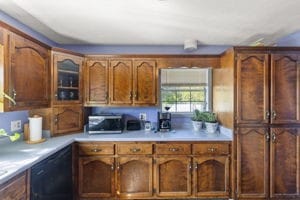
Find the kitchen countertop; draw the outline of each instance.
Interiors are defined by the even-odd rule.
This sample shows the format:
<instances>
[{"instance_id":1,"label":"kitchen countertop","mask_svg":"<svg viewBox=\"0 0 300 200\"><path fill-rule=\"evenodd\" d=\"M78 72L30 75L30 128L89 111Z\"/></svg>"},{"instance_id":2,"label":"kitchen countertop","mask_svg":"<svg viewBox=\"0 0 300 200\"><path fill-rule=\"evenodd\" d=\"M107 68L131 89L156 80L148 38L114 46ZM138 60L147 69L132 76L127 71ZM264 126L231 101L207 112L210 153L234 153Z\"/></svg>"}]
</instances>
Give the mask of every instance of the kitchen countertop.
<instances>
[{"instance_id":1,"label":"kitchen countertop","mask_svg":"<svg viewBox=\"0 0 300 200\"><path fill-rule=\"evenodd\" d=\"M232 141L232 134L230 130L226 129L221 129L221 133L209 134L204 131L196 132L192 130L188 130L178 130L167 132L159 132L155 133L152 131L148 132L144 131L125 131L121 134L90 135L83 133L74 134L56 137L48 138L45 142L37 144L28 144L23 141L18 141L13 143L9 143L0 146L0 185L16 175L28 169L40 161L44 159L68 145L73 143L75 141L83 142L98 141L114 141L118 142L127 141L133 142L134 141L191 141L195 142L198 141Z\"/></svg>"}]
</instances>

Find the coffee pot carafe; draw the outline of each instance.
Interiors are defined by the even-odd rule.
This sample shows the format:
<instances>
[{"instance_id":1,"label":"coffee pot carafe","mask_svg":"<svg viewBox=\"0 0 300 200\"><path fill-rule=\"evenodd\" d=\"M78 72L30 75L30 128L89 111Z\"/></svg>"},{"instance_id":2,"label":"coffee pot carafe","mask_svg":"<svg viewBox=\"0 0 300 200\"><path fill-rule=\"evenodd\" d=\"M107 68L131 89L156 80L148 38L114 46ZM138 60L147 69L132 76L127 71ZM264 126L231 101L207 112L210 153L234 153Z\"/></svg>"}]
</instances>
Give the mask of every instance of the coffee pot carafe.
<instances>
[{"instance_id":1,"label":"coffee pot carafe","mask_svg":"<svg viewBox=\"0 0 300 200\"><path fill-rule=\"evenodd\" d=\"M170 131L171 129L171 113L167 112L158 112L158 131L162 131L162 132L166 131Z\"/></svg>"}]
</instances>

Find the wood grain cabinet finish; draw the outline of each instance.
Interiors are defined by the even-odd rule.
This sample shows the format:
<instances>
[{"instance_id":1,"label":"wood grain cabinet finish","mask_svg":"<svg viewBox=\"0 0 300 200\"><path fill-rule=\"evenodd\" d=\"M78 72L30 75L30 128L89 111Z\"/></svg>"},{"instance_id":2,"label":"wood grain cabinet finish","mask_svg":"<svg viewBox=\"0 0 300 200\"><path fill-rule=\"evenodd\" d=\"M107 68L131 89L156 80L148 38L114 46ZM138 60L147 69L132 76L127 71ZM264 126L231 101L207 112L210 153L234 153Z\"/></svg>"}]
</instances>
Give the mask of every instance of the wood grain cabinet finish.
<instances>
[{"instance_id":1,"label":"wood grain cabinet finish","mask_svg":"<svg viewBox=\"0 0 300 200\"><path fill-rule=\"evenodd\" d=\"M270 169L270 186L271 184L270 193L270 197L280 199L300 199L300 136L300 128L281 128L271 128L270 133Z\"/></svg>"},{"instance_id":2,"label":"wood grain cabinet finish","mask_svg":"<svg viewBox=\"0 0 300 200\"><path fill-rule=\"evenodd\" d=\"M186 197L191 196L192 183L191 181L192 167L191 158L186 156L178 156L170 155L168 156L160 156L156 158L155 171L155 187L157 196L164 197Z\"/></svg>"},{"instance_id":3,"label":"wood grain cabinet finish","mask_svg":"<svg viewBox=\"0 0 300 200\"><path fill-rule=\"evenodd\" d=\"M156 142L82 142L77 144L78 148L79 162L79 195L80 199L106 198L127 199L155 199L190 198L230 198L230 144L227 142L197 143L183 142L185 143L171 142L164 143ZM92 183L85 183L90 179ZM210 149L219 149L212 152ZM115 176L114 180L111 179L114 174ZM192 147L195 154L191 152ZM101 182L103 176L104 182Z\"/></svg>"},{"instance_id":4,"label":"wood grain cabinet finish","mask_svg":"<svg viewBox=\"0 0 300 200\"><path fill-rule=\"evenodd\" d=\"M84 76L85 100L85 105L87 106L108 104L108 97L109 99L108 91L109 69L108 71L109 67L108 60L102 59L98 59L88 58L86 61Z\"/></svg>"},{"instance_id":5,"label":"wood grain cabinet finish","mask_svg":"<svg viewBox=\"0 0 300 200\"><path fill-rule=\"evenodd\" d=\"M299 105L300 93L300 71L300 54L275 53L271 54L261 52L263 53L243 53L237 54L237 76L236 91L237 101L236 122L239 124L282 124L287 123L300 124L300 109Z\"/></svg>"},{"instance_id":6,"label":"wood grain cabinet finish","mask_svg":"<svg viewBox=\"0 0 300 200\"><path fill-rule=\"evenodd\" d=\"M140 105L156 105L157 101L157 83L156 61L154 60L143 59L139 60L129 59L111 59L109 69L109 103L113 105L131 105L135 106Z\"/></svg>"},{"instance_id":7,"label":"wood grain cabinet finish","mask_svg":"<svg viewBox=\"0 0 300 200\"><path fill-rule=\"evenodd\" d=\"M133 73L133 63L131 59L123 59L125 60L119 59L115 59L117 60L110 60L109 77L109 85L110 87L109 92L110 104L117 104L130 105L132 104L133 94L133 79L132 81Z\"/></svg>"},{"instance_id":8,"label":"wood grain cabinet finish","mask_svg":"<svg viewBox=\"0 0 300 200\"><path fill-rule=\"evenodd\" d=\"M269 193L269 142L269 138L268 129L264 127L260 127L242 128L241 127L237 129L237 193L237 197L242 199L243 198L251 198L256 199L263 198L267 198Z\"/></svg>"},{"instance_id":9,"label":"wood grain cabinet finish","mask_svg":"<svg viewBox=\"0 0 300 200\"><path fill-rule=\"evenodd\" d=\"M121 198L139 198L152 197L153 193L153 179L152 181L153 173L153 156L122 156L117 159L117 196Z\"/></svg>"},{"instance_id":10,"label":"wood grain cabinet finish","mask_svg":"<svg viewBox=\"0 0 300 200\"><path fill-rule=\"evenodd\" d=\"M90 197L91 198L111 198L115 196L115 173L114 166L115 166L113 157L100 157L93 156L89 157L79 157L79 183L78 187L79 191L79 197L82 198Z\"/></svg>"},{"instance_id":11,"label":"wood grain cabinet finish","mask_svg":"<svg viewBox=\"0 0 300 200\"><path fill-rule=\"evenodd\" d=\"M269 109L269 55L265 53L258 54L242 53L237 55L237 60L236 97L236 108L236 122L240 124L243 123L251 124L255 124L259 123L266 124L269 122L269 118L270 114Z\"/></svg>"},{"instance_id":12,"label":"wood grain cabinet finish","mask_svg":"<svg viewBox=\"0 0 300 200\"><path fill-rule=\"evenodd\" d=\"M28 177L26 172L25 172L13 178L9 181L1 185L0 186L0 199L3 200L29 200L29 195L30 191L28 183Z\"/></svg>"},{"instance_id":13,"label":"wood grain cabinet finish","mask_svg":"<svg viewBox=\"0 0 300 200\"><path fill-rule=\"evenodd\" d=\"M300 53L296 54L286 54L278 53L276 54L271 54L271 88L270 97L271 95L270 116L271 124L282 124L287 123L292 124L300 124L300 68Z\"/></svg>"},{"instance_id":14,"label":"wood grain cabinet finish","mask_svg":"<svg viewBox=\"0 0 300 200\"><path fill-rule=\"evenodd\" d=\"M54 107L52 116L54 117L52 125L53 126L52 130L52 135L55 136L67 133L73 132L77 132L81 130L82 130L83 122L83 115L82 108L79 104L79 106L66 106Z\"/></svg>"},{"instance_id":15,"label":"wood grain cabinet finish","mask_svg":"<svg viewBox=\"0 0 300 200\"><path fill-rule=\"evenodd\" d=\"M157 84L156 61L154 60L148 60L145 59L141 60L134 60L134 71L133 76L134 84L133 99L133 103L136 105L155 105L157 100L157 96L156 92Z\"/></svg>"},{"instance_id":16,"label":"wood grain cabinet finish","mask_svg":"<svg viewBox=\"0 0 300 200\"><path fill-rule=\"evenodd\" d=\"M7 93L16 101L16 106L10 101L6 110L8 111L21 110L39 108L45 108L50 106L50 55L49 50L45 48L34 42L25 38L14 33L10 32L9 35L9 47L7 77L8 89Z\"/></svg>"}]
</instances>

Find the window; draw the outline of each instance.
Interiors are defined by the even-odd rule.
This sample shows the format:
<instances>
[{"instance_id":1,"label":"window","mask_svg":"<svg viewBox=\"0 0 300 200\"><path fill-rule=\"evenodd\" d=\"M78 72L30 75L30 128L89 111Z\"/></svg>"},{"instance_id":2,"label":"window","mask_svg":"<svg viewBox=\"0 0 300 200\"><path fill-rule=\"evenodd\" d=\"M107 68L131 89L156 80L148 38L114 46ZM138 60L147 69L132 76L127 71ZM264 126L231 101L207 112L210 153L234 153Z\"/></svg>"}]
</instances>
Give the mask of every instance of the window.
<instances>
[{"instance_id":1,"label":"window","mask_svg":"<svg viewBox=\"0 0 300 200\"><path fill-rule=\"evenodd\" d=\"M170 112L175 113L191 113L196 108L201 111L210 110L211 102L210 104L211 90L211 69L181 69L162 69L160 75L161 85L160 83L161 101L161 109L165 111L165 107L170 107Z\"/></svg>"}]
</instances>

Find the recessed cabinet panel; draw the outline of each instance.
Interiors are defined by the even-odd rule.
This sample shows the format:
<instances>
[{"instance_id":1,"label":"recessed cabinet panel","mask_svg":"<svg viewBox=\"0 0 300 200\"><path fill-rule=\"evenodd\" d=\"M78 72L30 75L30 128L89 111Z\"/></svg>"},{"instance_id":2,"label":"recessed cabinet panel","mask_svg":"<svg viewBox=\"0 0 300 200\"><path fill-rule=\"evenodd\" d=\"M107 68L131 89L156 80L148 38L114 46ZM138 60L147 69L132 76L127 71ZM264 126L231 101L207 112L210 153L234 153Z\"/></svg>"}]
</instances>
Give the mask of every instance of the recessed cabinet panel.
<instances>
[{"instance_id":1,"label":"recessed cabinet panel","mask_svg":"<svg viewBox=\"0 0 300 200\"><path fill-rule=\"evenodd\" d=\"M106 197L106 198L114 196L115 189L114 176L114 158L110 157L80 157L79 160L79 196L82 197L96 197L94 198Z\"/></svg>"},{"instance_id":2,"label":"recessed cabinet panel","mask_svg":"<svg viewBox=\"0 0 300 200\"><path fill-rule=\"evenodd\" d=\"M271 149L271 174L270 178L271 182L271 197L274 198L274 197L279 198L284 195L287 199L298 198L300 197L299 185L300 181L300 166L299 162L300 144L300 128L271 128L271 139L270 143Z\"/></svg>"},{"instance_id":3,"label":"recessed cabinet panel","mask_svg":"<svg viewBox=\"0 0 300 200\"><path fill-rule=\"evenodd\" d=\"M294 54L281 55L279 54L272 54L271 59L271 110L271 124L290 123L300 123L300 107L299 102L300 88L300 55Z\"/></svg>"},{"instance_id":4,"label":"recessed cabinet panel","mask_svg":"<svg viewBox=\"0 0 300 200\"><path fill-rule=\"evenodd\" d=\"M8 94L11 97L15 100L16 104L11 101L10 100L8 110L21 110L33 108L45 108L50 106L50 78L49 51L45 48L37 44L14 33L9 33L9 61L7 73L8 73L8 83L9 87Z\"/></svg>"},{"instance_id":5,"label":"recessed cabinet panel","mask_svg":"<svg viewBox=\"0 0 300 200\"><path fill-rule=\"evenodd\" d=\"M191 161L189 157L179 157L181 156L176 157L172 157L168 156L169 157L161 157L157 158L156 162L157 162L155 169L156 169L156 179L157 196L179 196L183 197L191 195Z\"/></svg>"},{"instance_id":6,"label":"recessed cabinet panel","mask_svg":"<svg viewBox=\"0 0 300 200\"><path fill-rule=\"evenodd\" d=\"M266 128L252 127L254 128L238 128L237 143L237 192L238 198L267 198L269 189L268 184L268 176L269 172L268 168L269 164L269 153L268 132Z\"/></svg>"},{"instance_id":7,"label":"recessed cabinet panel","mask_svg":"<svg viewBox=\"0 0 300 200\"><path fill-rule=\"evenodd\" d=\"M104 60L94 60L92 59L87 61L86 65L85 74L85 105L89 106L94 105L104 104L108 104L108 61Z\"/></svg>"},{"instance_id":8,"label":"recessed cabinet panel","mask_svg":"<svg viewBox=\"0 0 300 200\"><path fill-rule=\"evenodd\" d=\"M238 54L237 67L237 112L236 117L237 123L249 123L253 124L262 123L269 123L269 98L268 87L269 83L268 74L268 54Z\"/></svg>"},{"instance_id":9,"label":"recessed cabinet panel","mask_svg":"<svg viewBox=\"0 0 300 200\"><path fill-rule=\"evenodd\" d=\"M120 197L152 197L152 190L153 186L152 181L152 166L153 161L152 157L145 157L139 156L141 157L122 157L118 158L117 166L118 172L118 180L119 184L118 193Z\"/></svg>"}]
</instances>

